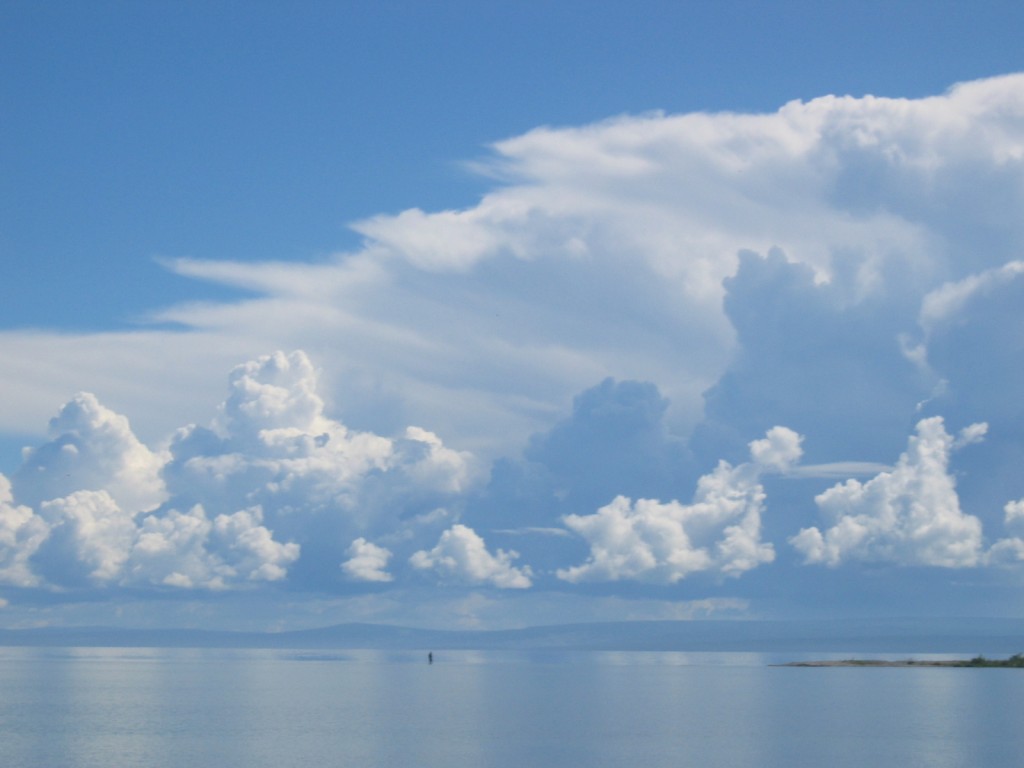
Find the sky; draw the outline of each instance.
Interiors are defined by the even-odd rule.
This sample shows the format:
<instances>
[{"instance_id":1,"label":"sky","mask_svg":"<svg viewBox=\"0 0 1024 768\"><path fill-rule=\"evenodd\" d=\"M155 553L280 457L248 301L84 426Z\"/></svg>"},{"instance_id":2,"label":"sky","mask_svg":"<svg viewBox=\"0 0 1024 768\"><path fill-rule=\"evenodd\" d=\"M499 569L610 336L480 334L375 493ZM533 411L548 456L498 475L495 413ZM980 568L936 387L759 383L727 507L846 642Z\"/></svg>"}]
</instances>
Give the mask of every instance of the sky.
<instances>
[{"instance_id":1,"label":"sky","mask_svg":"<svg viewBox=\"0 0 1024 768\"><path fill-rule=\"evenodd\" d=\"M0 627L92 624L288 630L357 620L443 628L503 628L570 621L916 616L1024 616L1024 216L1024 9L1015 3L320 2L39 3L0 1L0 402Z\"/></svg>"}]
</instances>

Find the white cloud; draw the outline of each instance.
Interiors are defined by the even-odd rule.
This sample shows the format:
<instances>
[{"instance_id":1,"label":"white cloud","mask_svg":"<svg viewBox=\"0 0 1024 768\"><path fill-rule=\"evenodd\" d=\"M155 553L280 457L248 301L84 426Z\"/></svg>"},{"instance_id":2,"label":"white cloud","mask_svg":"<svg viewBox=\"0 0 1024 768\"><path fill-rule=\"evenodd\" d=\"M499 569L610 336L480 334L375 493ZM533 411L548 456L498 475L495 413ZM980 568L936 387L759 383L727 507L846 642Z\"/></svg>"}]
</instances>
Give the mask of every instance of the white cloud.
<instances>
[{"instance_id":1,"label":"white cloud","mask_svg":"<svg viewBox=\"0 0 1024 768\"><path fill-rule=\"evenodd\" d=\"M79 491L63 498L44 502L37 517L23 507L20 527L31 534L30 540L15 543L22 570L4 569L4 583L40 585L47 583L65 587L159 585L186 588L222 589L245 582L284 579L288 566L298 558L300 550L298 544L277 542L263 523L259 508L218 516L211 523L199 504L187 513L172 510L133 519L104 491ZM25 558L30 558L35 569L29 572L23 567Z\"/></svg>"},{"instance_id":2,"label":"white cloud","mask_svg":"<svg viewBox=\"0 0 1024 768\"><path fill-rule=\"evenodd\" d=\"M285 576L287 566L298 558L299 546L293 543L280 544L263 525L259 509L218 516L211 525L199 504L186 514L174 510L138 516L122 509L107 491L82 490L43 502L37 515L29 506L14 505L9 482L0 474L0 583L23 587L56 585L61 587L162 585L186 588L222 589L243 580L276 580Z\"/></svg>"},{"instance_id":3,"label":"white cloud","mask_svg":"<svg viewBox=\"0 0 1024 768\"><path fill-rule=\"evenodd\" d=\"M1016 536L1001 539L995 542L987 554L988 562L999 565L1014 564L1024 561L1024 538ZM1004 506L1004 514L1006 527L1010 530L1024 532L1024 499L1008 501Z\"/></svg>"},{"instance_id":4,"label":"white cloud","mask_svg":"<svg viewBox=\"0 0 1024 768\"><path fill-rule=\"evenodd\" d=\"M361 249L313 264L181 261L165 262L179 274L248 289L261 295L229 303L191 303L155 312L152 319L181 325L179 334L159 330L74 336L16 331L0 334L0 368L10 373L7 398L0 405L0 429L33 432L51 406L83 386L132 415L140 434L157 440L161 428L208 420L192 393L207 392L227 359L268 349L306 349L325 365L331 401L342 404L378 433L391 434L409 424L426 424L457 446L490 456L506 453L552 421L569 397L607 376L654 381L672 401L672 430L685 433L702 416L702 393L717 380L735 352L735 337L722 311L722 279L735 274L738 251L781 249L791 261L812 267L819 279L849 279L849 296L859 297L890 288L897 274L909 305L932 289L1011 262L1024 229L1017 212L1024 200L1013 173L1024 144L1021 120L1024 75L961 84L942 95L925 99L828 97L786 104L772 114L633 115L579 127L539 129L499 142L479 167L501 179L475 206L431 213L416 209L355 224L367 240ZM929 323L957 301L954 290L930 301L924 315ZM854 259L850 275L837 272L835 257Z\"/></svg>"},{"instance_id":5,"label":"white cloud","mask_svg":"<svg viewBox=\"0 0 1024 768\"><path fill-rule=\"evenodd\" d=\"M463 451L456 451L444 446L440 438L435 434L419 427L408 427L402 440L396 441L396 455L405 472L419 487L431 489L441 493L458 493L467 490L477 478L475 463L471 454Z\"/></svg>"},{"instance_id":6,"label":"white cloud","mask_svg":"<svg viewBox=\"0 0 1024 768\"><path fill-rule=\"evenodd\" d=\"M945 283L929 293L923 298L919 317L919 324L928 334L944 323L954 322L962 313L970 301L991 291L1024 275L1024 261L1014 260L1001 266L970 275L960 280Z\"/></svg>"},{"instance_id":7,"label":"white cloud","mask_svg":"<svg viewBox=\"0 0 1024 768\"><path fill-rule=\"evenodd\" d=\"M421 550L414 553L409 563L417 569L434 571L444 578L468 584L485 584L501 588L523 589L531 586L531 570L528 565L518 568L511 564L518 556L517 552L498 549L493 556L487 549L484 541L473 529L461 524L456 524L442 533L437 545L430 550Z\"/></svg>"},{"instance_id":8,"label":"white cloud","mask_svg":"<svg viewBox=\"0 0 1024 768\"><path fill-rule=\"evenodd\" d=\"M121 584L160 584L184 588L222 589L247 582L276 581L285 578L288 567L298 559L301 550L297 543L276 541L271 531L263 525L262 511L257 507L217 516L210 522L202 506L196 505L187 514L171 509L164 515L150 515L140 521Z\"/></svg>"},{"instance_id":9,"label":"white cloud","mask_svg":"<svg viewBox=\"0 0 1024 768\"><path fill-rule=\"evenodd\" d=\"M997 566L1001 565L1005 566L1012 565L1024 562L1024 538L1018 537L1011 537L998 540L986 554L986 562Z\"/></svg>"},{"instance_id":10,"label":"white cloud","mask_svg":"<svg viewBox=\"0 0 1024 768\"><path fill-rule=\"evenodd\" d=\"M700 477L692 504L686 505L674 500L666 503L647 499L632 500L620 496L590 516L568 515L564 521L567 527L587 540L591 550L588 560L581 565L557 570L558 577L569 582L635 580L673 584L692 573L708 571L734 576L775 560L773 545L761 541L761 518L766 493L758 480L763 472L784 472L800 458L802 437L787 428L777 426L768 431L765 438L749 443L752 461L735 467L722 460L712 473Z\"/></svg>"},{"instance_id":11,"label":"white cloud","mask_svg":"<svg viewBox=\"0 0 1024 768\"><path fill-rule=\"evenodd\" d=\"M224 404L216 433L194 427L180 432L170 450L174 461L167 473L171 493L196 496L219 511L230 511L257 504L274 524L298 536L306 535L305 521L309 516L325 515L353 531L388 530L396 524L409 505L422 504L466 492L480 476L472 454L447 448L436 434L411 426L397 440L350 429L325 414L325 405L318 392L318 376L308 357L302 352L264 356L236 368L230 376L230 396Z\"/></svg>"},{"instance_id":12,"label":"white cloud","mask_svg":"<svg viewBox=\"0 0 1024 768\"><path fill-rule=\"evenodd\" d=\"M803 452L801 446L804 437L785 427L775 426L767 432L765 438L753 441L749 444L752 461L760 467L763 471L786 472L799 460Z\"/></svg>"},{"instance_id":13,"label":"white cloud","mask_svg":"<svg viewBox=\"0 0 1024 768\"><path fill-rule=\"evenodd\" d=\"M47 534L47 526L29 507L13 504L10 481L0 473L0 583L23 587L36 586L39 582L39 578L32 570L28 561Z\"/></svg>"},{"instance_id":14,"label":"white cloud","mask_svg":"<svg viewBox=\"0 0 1024 768\"><path fill-rule=\"evenodd\" d=\"M282 351L235 366L229 377L229 396L222 407L226 431L236 437L254 438L264 433L272 436L279 430L299 430L306 433L318 434L318 430L326 425L323 415L324 402L317 392L316 373L308 357L299 351L286 356Z\"/></svg>"},{"instance_id":15,"label":"white cloud","mask_svg":"<svg viewBox=\"0 0 1024 768\"><path fill-rule=\"evenodd\" d=\"M412 426L395 439L351 430L326 415L316 370L303 352L269 354L234 368L229 377L229 393L211 429L191 426L178 430L167 451L153 452L136 438L126 418L102 406L93 394L77 394L51 423L51 440L27 454L13 485L3 478L0 501L0 582L19 585L100 586L156 585L220 590L253 582L283 580L307 544L322 561L306 569L307 577L331 585L353 531L375 530L398 538L436 531L448 516L430 513L441 500L456 498L472 489L482 474L472 454L447 448L437 434ZM387 551L367 542L358 553L349 550L345 571L366 580L382 580Z\"/></svg>"},{"instance_id":16,"label":"white cloud","mask_svg":"<svg viewBox=\"0 0 1024 768\"><path fill-rule=\"evenodd\" d=\"M789 424L807 435L816 461L895 456L903 442L903 419L932 387L899 354L898 333L909 355L947 378L942 411L963 424L985 418L1012 436L1020 423L1017 350L1024 195L1024 74L965 84L929 99L827 97L785 105L772 114L630 115L588 126L540 129L497 143L481 167L499 180L476 205L433 213L416 209L355 224L366 241L356 250L308 264L167 260L176 274L249 290L246 299L184 304L152 313L157 326L117 333L0 332L0 367L5 373L0 430L36 435L58 402L68 403L0 503L0 577L10 584L58 583L149 584L217 588L296 574L317 589L351 571L387 573L345 547L354 540L395 551L393 566L413 557L455 580L532 582L532 574L457 526L490 458L517 456L532 436L556 425L574 395L608 377L649 383L672 404L640 445L661 456L722 457L772 423ZM620 462L630 481L569 509L588 511L625 492L594 514L569 518L593 550L587 563L562 569L563 578L673 581L695 571L738 574L770 559L772 544L761 541L761 471L820 477L843 470L837 463L795 467L801 443L795 432L773 431L751 446L752 464L721 466L702 480L693 504L649 500L682 498L675 484L651 489L636 450L598 451L563 472L551 490L564 502L596 487L586 470ZM858 465L877 478L836 486L821 509L837 517L795 539L810 561L838 564L853 559L957 565L983 562L978 521L961 513L947 465L949 452L983 437L980 424L945 442L925 438L898 466ZM512 492L499 530L548 528L544 500L518 520L520 496ZM252 356L230 376L228 399L214 419L222 371ZM256 356L267 350L302 348L324 366L317 372L303 353ZM1009 451L994 438L986 447L1014 471ZM566 551L550 545L547 569ZM669 477L682 460L651 473ZM536 535L547 544L580 544Z\"/></svg>"},{"instance_id":17,"label":"white cloud","mask_svg":"<svg viewBox=\"0 0 1024 768\"><path fill-rule=\"evenodd\" d=\"M988 424L983 422L972 424L962 429L958 434L953 444L952 448L954 451L966 446L979 443L983 441L988 432Z\"/></svg>"},{"instance_id":18,"label":"white cloud","mask_svg":"<svg viewBox=\"0 0 1024 768\"><path fill-rule=\"evenodd\" d=\"M261 525L263 517L261 509L257 506L228 515L222 514L215 518L211 538L218 544L218 549L229 563L233 573L249 581L274 581L284 578L287 572L287 566L299 557L300 547L295 542L281 543L274 540L271 531Z\"/></svg>"},{"instance_id":19,"label":"white cloud","mask_svg":"<svg viewBox=\"0 0 1024 768\"><path fill-rule=\"evenodd\" d=\"M389 582L394 579L386 570L387 564L392 556L392 552L386 548L374 544L361 537L354 540L346 552L350 558L340 565L348 576L357 581L384 582Z\"/></svg>"},{"instance_id":20,"label":"white cloud","mask_svg":"<svg viewBox=\"0 0 1024 768\"><path fill-rule=\"evenodd\" d=\"M1024 523L1024 499L1009 501L1004 507L1004 513L1007 526L1016 526Z\"/></svg>"},{"instance_id":21,"label":"white cloud","mask_svg":"<svg viewBox=\"0 0 1024 768\"><path fill-rule=\"evenodd\" d=\"M201 505L196 505L186 513L173 509L163 516L148 516L141 520L127 569L129 582L159 584L183 588L197 588L224 589L231 577L228 570L212 559L206 549L212 527Z\"/></svg>"},{"instance_id":22,"label":"white cloud","mask_svg":"<svg viewBox=\"0 0 1024 768\"><path fill-rule=\"evenodd\" d=\"M954 478L949 472L950 455L959 443L945 430L942 418L933 417L919 421L914 435L894 468L863 483L853 479L834 486L814 499L821 511L833 524L823 531L815 527L803 529L789 541L805 556L807 562L834 566L852 560L949 567L976 566L983 560L981 523L978 519L961 511ZM959 445L977 441L984 433L984 425L974 424L962 431Z\"/></svg>"},{"instance_id":23,"label":"white cloud","mask_svg":"<svg viewBox=\"0 0 1024 768\"><path fill-rule=\"evenodd\" d=\"M147 510L157 506L167 497L160 472L166 457L153 452L139 441L132 431L127 418L106 408L91 393L79 393L63 407L49 425L50 440L39 447L27 452L22 466L14 477L15 492L20 501L32 505L64 496L74 491L104 491L121 507L133 513Z\"/></svg>"},{"instance_id":24,"label":"white cloud","mask_svg":"<svg viewBox=\"0 0 1024 768\"><path fill-rule=\"evenodd\" d=\"M106 491L78 491L68 496L41 503L40 515L50 528L47 536L34 556L41 561L40 567L52 582L74 586L82 579L98 584L110 582L117 578L130 553L135 537L135 525L131 514L123 511Z\"/></svg>"},{"instance_id":25,"label":"white cloud","mask_svg":"<svg viewBox=\"0 0 1024 768\"><path fill-rule=\"evenodd\" d=\"M429 214L417 209L409 209L395 216L381 216L358 223L354 228L389 252L399 254L417 267L433 271L465 271L481 258L495 253L502 247L514 247L515 239L494 224L505 219L514 219L529 212L525 210L502 210L497 200L492 198L476 209L465 211L445 211Z\"/></svg>"}]
</instances>

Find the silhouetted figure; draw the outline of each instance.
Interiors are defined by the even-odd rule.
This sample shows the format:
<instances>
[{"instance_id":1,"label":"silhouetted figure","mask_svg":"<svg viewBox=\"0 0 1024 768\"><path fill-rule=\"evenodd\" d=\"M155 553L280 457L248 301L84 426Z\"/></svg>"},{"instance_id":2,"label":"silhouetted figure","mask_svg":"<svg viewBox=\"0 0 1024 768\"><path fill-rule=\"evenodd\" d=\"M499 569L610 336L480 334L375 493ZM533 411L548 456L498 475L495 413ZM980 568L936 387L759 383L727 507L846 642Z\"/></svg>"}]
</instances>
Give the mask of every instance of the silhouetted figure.
<instances>
[{"instance_id":1,"label":"silhouetted figure","mask_svg":"<svg viewBox=\"0 0 1024 768\"><path fill-rule=\"evenodd\" d=\"M432 652L428 652L428 664L432 664L433 662L433 656Z\"/></svg>"}]
</instances>

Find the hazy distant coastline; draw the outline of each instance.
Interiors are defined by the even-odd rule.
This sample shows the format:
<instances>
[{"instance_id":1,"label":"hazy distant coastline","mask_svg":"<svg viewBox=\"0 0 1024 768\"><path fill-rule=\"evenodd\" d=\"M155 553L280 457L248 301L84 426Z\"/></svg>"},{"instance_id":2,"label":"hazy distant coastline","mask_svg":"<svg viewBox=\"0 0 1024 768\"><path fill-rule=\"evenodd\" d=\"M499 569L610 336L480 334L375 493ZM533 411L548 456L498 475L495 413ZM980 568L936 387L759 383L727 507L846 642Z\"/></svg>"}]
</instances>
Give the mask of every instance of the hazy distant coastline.
<instances>
[{"instance_id":1,"label":"hazy distant coastline","mask_svg":"<svg viewBox=\"0 0 1024 768\"><path fill-rule=\"evenodd\" d=\"M1024 668L1024 657L1019 653L1005 659L990 659L980 655L970 659L939 660L919 659L914 658L895 660L867 659L822 660L789 662L778 666L795 667L935 667L960 668Z\"/></svg>"},{"instance_id":2,"label":"hazy distant coastline","mask_svg":"<svg viewBox=\"0 0 1024 768\"><path fill-rule=\"evenodd\" d=\"M674 621L618 622L541 626L507 630L441 630L358 623L286 632L239 632L192 629L133 629L98 627L0 629L0 646L75 647L172 647L421 650L544 650L725 652L947 654L1007 656L1024 648L1024 619L966 619L884 619L828 621Z\"/></svg>"}]
</instances>

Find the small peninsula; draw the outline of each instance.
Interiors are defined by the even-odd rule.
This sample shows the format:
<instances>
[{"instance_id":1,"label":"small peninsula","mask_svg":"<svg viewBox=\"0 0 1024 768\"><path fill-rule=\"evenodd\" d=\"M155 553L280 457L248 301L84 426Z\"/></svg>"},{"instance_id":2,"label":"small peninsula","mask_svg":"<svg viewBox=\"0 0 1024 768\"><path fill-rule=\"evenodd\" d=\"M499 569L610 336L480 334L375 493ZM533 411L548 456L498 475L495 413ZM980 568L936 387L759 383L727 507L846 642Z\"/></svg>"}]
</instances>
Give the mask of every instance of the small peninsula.
<instances>
[{"instance_id":1,"label":"small peninsula","mask_svg":"<svg viewBox=\"0 0 1024 768\"><path fill-rule=\"evenodd\" d=\"M894 660L859 659L791 662L781 665L788 667L946 667L969 668L1024 668L1024 654L1018 653L1006 659L989 659L980 655L971 659L955 660L918 660L914 659Z\"/></svg>"}]
</instances>

